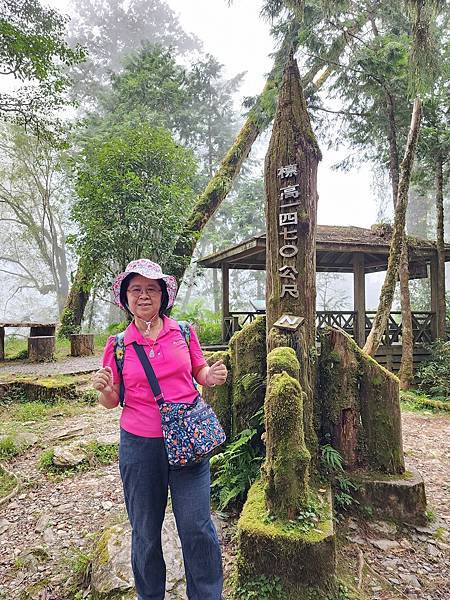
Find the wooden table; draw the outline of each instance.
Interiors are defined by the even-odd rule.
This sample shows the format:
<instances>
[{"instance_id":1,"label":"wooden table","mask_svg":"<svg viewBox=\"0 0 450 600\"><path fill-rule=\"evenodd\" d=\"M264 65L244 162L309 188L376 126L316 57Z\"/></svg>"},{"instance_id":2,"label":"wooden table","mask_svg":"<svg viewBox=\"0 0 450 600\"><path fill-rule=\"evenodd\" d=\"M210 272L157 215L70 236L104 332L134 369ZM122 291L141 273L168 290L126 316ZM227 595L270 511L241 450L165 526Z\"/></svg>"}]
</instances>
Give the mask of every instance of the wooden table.
<instances>
[{"instance_id":1,"label":"wooden table","mask_svg":"<svg viewBox=\"0 0 450 600\"><path fill-rule=\"evenodd\" d=\"M0 360L4 360L4 350L5 328L9 327L18 328L29 328L30 332L29 337L48 336L55 336L55 332L57 323L46 323L25 321L21 322L14 322L0 322Z\"/></svg>"}]
</instances>

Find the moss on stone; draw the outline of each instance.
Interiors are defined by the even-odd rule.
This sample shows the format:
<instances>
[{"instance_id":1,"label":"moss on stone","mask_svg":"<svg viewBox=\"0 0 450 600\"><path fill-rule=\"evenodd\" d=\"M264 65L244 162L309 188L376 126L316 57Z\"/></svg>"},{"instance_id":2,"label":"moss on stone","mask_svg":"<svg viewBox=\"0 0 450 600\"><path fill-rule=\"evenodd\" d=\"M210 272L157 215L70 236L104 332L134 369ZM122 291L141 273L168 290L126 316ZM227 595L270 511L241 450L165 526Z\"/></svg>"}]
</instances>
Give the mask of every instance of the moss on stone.
<instances>
[{"instance_id":1,"label":"moss on stone","mask_svg":"<svg viewBox=\"0 0 450 600\"><path fill-rule=\"evenodd\" d=\"M281 373L284 371L296 380L299 376L299 364L294 348L279 347L270 352L267 358L268 377L270 378L272 375Z\"/></svg>"},{"instance_id":2,"label":"moss on stone","mask_svg":"<svg viewBox=\"0 0 450 600\"><path fill-rule=\"evenodd\" d=\"M234 335L229 343L231 358L232 382L232 436L236 435L241 431L247 428L250 418L264 405L265 385L255 386L248 390L244 380L248 374L252 374L264 381L266 377L266 362L267 358L266 345L266 327L264 318L259 317Z\"/></svg>"},{"instance_id":3,"label":"moss on stone","mask_svg":"<svg viewBox=\"0 0 450 600\"><path fill-rule=\"evenodd\" d=\"M228 439L231 435L232 411L232 386L231 361L230 350L209 353L206 357L209 365L221 359L228 370L228 374L227 381L223 385L212 387L202 387L202 394L206 402L210 404L214 410L225 432Z\"/></svg>"},{"instance_id":4,"label":"moss on stone","mask_svg":"<svg viewBox=\"0 0 450 600\"><path fill-rule=\"evenodd\" d=\"M268 519L265 503L265 496L262 482L258 481L251 488L238 523L239 544L238 579L240 583L262 575L269 577L279 577L283 583L289 587L297 585L319 584L333 576L335 566L335 541L329 501L323 501L321 518L313 527L305 532L290 521L280 519L274 520Z\"/></svg>"},{"instance_id":5,"label":"moss on stone","mask_svg":"<svg viewBox=\"0 0 450 600\"><path fill-rule=\"evenodd\" d=\"M308 499L309 468L311 457L305 443L303 423L303 392L298 381L285 372L271 375L267 390L265 402L266 437L266 458L263 469L264 473L266 504L271 514L284 518L295 518ZM290 354L289 349L283 348L285 356L290 356L290 365L295 370L295 363L299 364L292 349L293 358ZM273 354L283 356L283 352L273 350L270 354L267 361L271 362Z\"/></svg>"},{"instance_id":6,"label":"moss on stone","mask_svg":"<svg viewBox=\"0 0 450 600\"><path fill-rule=\"evenodd\" d=\"M109 543L112 537L121 533L122 529L119 525L114 525L104 530L98 539L95 545L93 552L93 562L100 566L106 565L110 559L108 548Z\"/></svg>"},{"instance_id":7,"label":"moss on stone","mask_svg":"<svg viewBox=\"0 0 450 600\"><path fill-rule=\"evenodd\" d=\"M316 419L321 425L320 436L322 443L330 443L342 454L346 465L355 468L365 466L371 470L378 470L386 473L401 474L404 469L401 430L398 378L361 350L354 340L342 330L334 330L330 328L322 336L322 350L319 365L318 397Z\"/></svg>"}]
</instances>

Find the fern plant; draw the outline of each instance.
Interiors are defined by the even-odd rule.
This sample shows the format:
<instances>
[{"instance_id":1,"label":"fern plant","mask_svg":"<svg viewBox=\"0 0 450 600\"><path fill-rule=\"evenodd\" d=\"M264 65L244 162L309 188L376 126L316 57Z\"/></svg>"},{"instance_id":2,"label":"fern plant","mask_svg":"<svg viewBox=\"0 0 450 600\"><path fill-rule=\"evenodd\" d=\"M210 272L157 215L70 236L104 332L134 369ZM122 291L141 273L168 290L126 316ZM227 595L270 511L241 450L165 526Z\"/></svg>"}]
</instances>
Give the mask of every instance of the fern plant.
<instances>
[{"instance_id":1,"label":"fern plant","mask_svg":"<svg viewBox=\"0 0 450 600\"><path fill-rule=\"evenodd\" d=\"M221 453L211 457L211 471L212 475L211 492L212 502L221 510L239 507L244 503L249 488L259 475L262 461L264 457L261 453L261 446L259 442L262 430L263 412L262 408L252 416L249 423L250 427L244 430L234 437Z\"/></svg>"}]
</instances>

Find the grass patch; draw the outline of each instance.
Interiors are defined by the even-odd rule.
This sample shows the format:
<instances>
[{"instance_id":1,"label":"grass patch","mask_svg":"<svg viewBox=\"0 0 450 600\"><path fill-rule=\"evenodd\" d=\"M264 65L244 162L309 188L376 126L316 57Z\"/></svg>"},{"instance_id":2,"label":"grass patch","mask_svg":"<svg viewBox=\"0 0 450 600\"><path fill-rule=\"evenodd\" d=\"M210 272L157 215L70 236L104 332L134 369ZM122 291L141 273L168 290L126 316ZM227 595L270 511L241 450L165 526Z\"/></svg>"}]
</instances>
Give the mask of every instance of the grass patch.
<instances>
[{"instance_id":1,"label":"grass patch","mask_svg":"<svg viewBox=\"0 0 450 600\"><path fill-rule=\"evenodd\" d=\"M9 435L0 440L0 460L10 459L16 456L21 453L21 449L15 443L13 437Z\"/></svg>"},{"instance_id":2,"label":"grass patch","mask_svg":"<svg viewBox=\"0 0 450 600\"><path fill-rule=\"evenodd\" d=\"M450 397L431 397L413 390L409 390L407 391L400 391L400 398L403 410L405 410L422 412L425 411L443 414L450 414Z\"/></svg>"},{"instance_id":3,"label":"grass patch","mask_svg":"<svg viewBox=\"0 0 450 600\"><path fill-rule=\"evenodd\" d=\"M16 422L21 423L31 421L44 421L55 416L59 416L63 417L76 415L86 411L86 403L82 402L67 402L62 399L52 404L40 401L24 402L25 403L11 405L7 408L0 410L0 419L3 423L10 422Z\"/></svg>"},{"instance_id":4,"label":"grass patch","mask_svg":"<svg viewBox=\"0 0 450 600\"><path fill-rule=\"evenodd\" d=\"M7 473L0 464L0 499L4 498L10 494L17 485L17 481L15 477Z\"/></svg>"}]
</instances>

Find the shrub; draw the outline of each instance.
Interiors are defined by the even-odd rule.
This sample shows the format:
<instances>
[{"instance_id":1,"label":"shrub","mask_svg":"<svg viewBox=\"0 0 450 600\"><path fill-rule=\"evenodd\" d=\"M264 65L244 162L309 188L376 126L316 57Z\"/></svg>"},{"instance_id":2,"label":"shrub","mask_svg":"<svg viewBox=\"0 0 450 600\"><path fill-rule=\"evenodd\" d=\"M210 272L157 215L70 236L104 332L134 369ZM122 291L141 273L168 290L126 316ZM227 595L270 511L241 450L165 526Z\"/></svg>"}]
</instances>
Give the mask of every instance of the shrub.
<instances>
[{"instance_id":1,"label":"shrub","mask_svg":"<svg viewBox=\"0 0 450 600\"><path fill-rule=\"evenodd\" d=\"M0 440L0 460L12 458L20 453L20 449L16 445L12 437L6 436Z\"/></svg>"},{"instance_id":2,"label":"shrub","mask_svg":"<svg viewBox=\"0 0 450 600\"><path fill-rule=\"evenodd\" d=\"M417 371L416 376L418 380L418 385L419 389L433 396L442 396L446 397L450 396L450 341L438 340L430 345L431 355L431 359L420 366Z\"/></svg>"},{"instance_id":3,"label":"shrub","mask_svg":"<svg viewBox=\"0 0 450 600\"><path fill-rule=\"evenodd\" d=\"M207 345L220 344L222 339L222 326L221 315L205 307L202 299L189 304L187 308L183 310L174 307L171 314L174 319L188 321L194 324L198 336L201 343Z\"/></svg>"}]
</instances>

